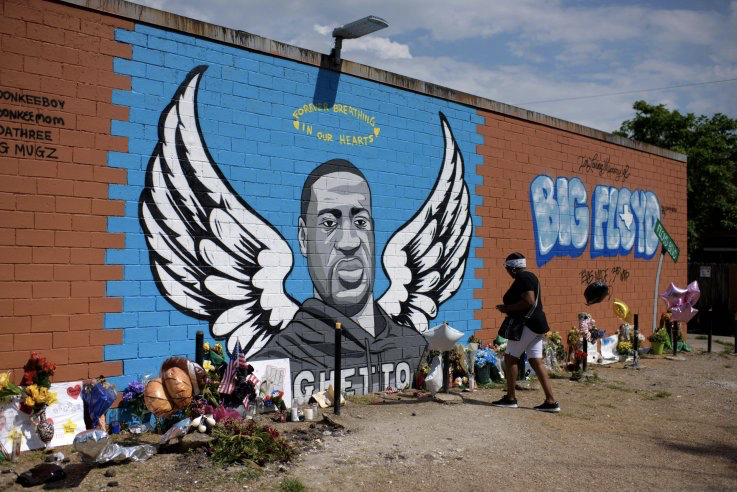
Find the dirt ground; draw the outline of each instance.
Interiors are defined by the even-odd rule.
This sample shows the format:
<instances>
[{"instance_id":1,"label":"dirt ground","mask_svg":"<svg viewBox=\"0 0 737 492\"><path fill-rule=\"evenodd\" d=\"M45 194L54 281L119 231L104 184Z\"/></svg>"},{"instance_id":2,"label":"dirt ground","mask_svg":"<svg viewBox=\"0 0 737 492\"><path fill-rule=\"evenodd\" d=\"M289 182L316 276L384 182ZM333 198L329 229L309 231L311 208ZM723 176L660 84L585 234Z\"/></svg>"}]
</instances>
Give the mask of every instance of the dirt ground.
<instances>
[{"instance_id":1,"label":"dirt ground","mask_svg":"<svg viewBox=\"0 0 737 492\"><path fill-rule=\"evenodd\" d=\"M261 471L242 466L223 469L212 466L202 452L160 454L146 462L92 468L79 464L78 457L63 449L72 459L67 466L69 479L42 487L87 490L140 490L155 491L216 489L263 490L299 490L300 483L310 490L493 490L497 489L576 490L737 490L737 356L732 355L731 339L725 337L713 346L714 353L704 353L705 341L690 338L694 353L680 355L682 360L669 360L662 356L641 358L639 370L628 369L624 363L590 367L587 380L576 382L565 379L553 379L553 387L562 409L558 415L532 411L543 400L541 389L518 391L519 409L503 409L490 406L489 402L503 395L500 388L481 389L473 393L462 393L461 404L443 404L415 391L361 398L344 406L339 418L326 411L341 428L328 424L275 424L302 450L294 462L287 465L272 465ZM28 453L14 469L19 473L43 460L43 453ZM21 490L16 484L8 490Z\"/></svg>"}]
</instances>

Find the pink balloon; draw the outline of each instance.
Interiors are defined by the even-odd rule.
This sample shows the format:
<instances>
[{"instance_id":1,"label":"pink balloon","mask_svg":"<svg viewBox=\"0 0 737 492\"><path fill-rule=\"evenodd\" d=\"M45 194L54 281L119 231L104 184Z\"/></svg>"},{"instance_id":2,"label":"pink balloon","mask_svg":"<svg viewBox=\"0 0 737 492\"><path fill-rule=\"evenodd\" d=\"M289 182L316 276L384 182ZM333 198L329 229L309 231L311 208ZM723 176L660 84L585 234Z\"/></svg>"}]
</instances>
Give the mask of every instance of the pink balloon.
<instances>
[{"instance_id":1,"label":"pink balloon","mask_svg":"<svg viewBox=\"0 0 737 492\"><path fill-rule=\"evenodd\" d=\"M673 306L677 306L681 304L686 293L688 289L682 289L678 288L675 284L671 282L669 288L664 292L659 295L665 302L667 310L670 310Z\"/></svg>"},{"instance_id":2,"label":"pink balloon","mask_svg":"<svg viewBox=\"0 0 737 492\"><path fill-rule=\"evenodd\" d=\"M684 301L689 304L693 306L697 303L700 297L700 289L697 281L694 281L687 285L687 291L684 297Z\"/></svg>"},{"instance_id":3,"label":"pink balloon","mask_svg":"<svg viewBox=\"0 0 737 492\"><path fill-rule=\"evenodd\" d=\"M666 309L671 311L672 315L670 320L683 322L687 322L693 318L699 311L692 307L700 299L700 290L697 281L693 281L684 289L678 287L671 282L669 288L659 296L666 302Z\"/></svg>"},{"instance_id":4,"label":"pink balloon","mask_svg":"<svg viewBox=\"0 0 737 492\"><path fill-rule=\"evenodd\" d=\"M698 310L693 308L689 303L685 303L684 305L676 309L672 309L671 320L674 321L687 322L691 320L698 312Z\"/></svg>"}]
</instances>

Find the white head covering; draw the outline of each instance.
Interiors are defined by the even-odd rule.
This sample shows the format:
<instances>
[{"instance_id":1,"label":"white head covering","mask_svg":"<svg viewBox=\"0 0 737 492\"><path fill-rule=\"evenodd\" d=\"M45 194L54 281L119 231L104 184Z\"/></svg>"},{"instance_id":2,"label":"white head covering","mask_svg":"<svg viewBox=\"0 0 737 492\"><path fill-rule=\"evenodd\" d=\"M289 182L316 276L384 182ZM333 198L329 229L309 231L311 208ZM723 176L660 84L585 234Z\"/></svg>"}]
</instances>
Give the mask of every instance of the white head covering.
<instances>
[{"instance_id":1,"label":"white head covering","mask_svg":"<svg viewBox=\"0 0 737 492\"><path fill-rule=\"evenodd\" d=\"M522 258L523 259L513 259L505 261L504 264L505 268L514 268L512 269L521 268L526 268L526 259Z\"/></svg>"}]
</instances>

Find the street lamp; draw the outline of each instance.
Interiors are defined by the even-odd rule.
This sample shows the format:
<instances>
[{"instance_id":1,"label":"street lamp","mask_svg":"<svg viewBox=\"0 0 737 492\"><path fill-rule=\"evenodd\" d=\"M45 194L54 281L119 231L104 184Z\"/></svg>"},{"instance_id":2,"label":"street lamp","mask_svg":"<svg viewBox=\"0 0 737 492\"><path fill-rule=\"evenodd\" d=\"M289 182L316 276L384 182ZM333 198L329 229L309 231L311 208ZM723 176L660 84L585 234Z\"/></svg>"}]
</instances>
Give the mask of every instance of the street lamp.
<instances>
[{"instance_id":1,"label":"street lamp","mask_svg":"<svg viewBox=\"0 0 737 492\"><path fill-rule=\"evenodd\" d=\"M368 16L334 29L332 35L335 39L335 46L331 52L330 57L336 65L340 64L341 60L342 39L355 39L382 29L388 27L388 23L384 20L375 16Z\"/></svg>"}]
</instances>

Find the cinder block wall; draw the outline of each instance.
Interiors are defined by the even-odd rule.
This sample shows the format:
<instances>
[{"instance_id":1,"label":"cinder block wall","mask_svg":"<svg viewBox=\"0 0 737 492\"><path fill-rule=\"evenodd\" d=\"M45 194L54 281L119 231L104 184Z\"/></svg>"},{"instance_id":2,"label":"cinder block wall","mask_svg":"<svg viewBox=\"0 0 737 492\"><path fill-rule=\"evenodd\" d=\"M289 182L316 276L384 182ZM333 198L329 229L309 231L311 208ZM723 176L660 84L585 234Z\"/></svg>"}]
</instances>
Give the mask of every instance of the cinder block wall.
<instances>
[{"instance_id":1,"label":"cinder block wall","mask_svg":"<svg viewBox=\"0 0 737 492\"><path fill-rule=\"evenodd\" d=\"M111 119L127 119L128 109L112 103L112 89L130 90L130 78L114 73L113 59L130 57L131 46L114 41L115 28L132 28L131 22L70 6L41 1L3 0L0 4L0 93L0 124L3 130L0 140L0 344L0 370L14 369L17 380L31 351L39 351L58 364L56 379L60 381L122 374L122 362L104 359L104 346L122 341L122 330L105 330L104 315L121 310L121 300L106 296L106 282L122 276L122 267L105 263L106 248L123 246L125 236L107 232L108 217L123 214L124 202L109 199L109 184L126 182L126 170L107 167L107 152L127 150L127 138L110 136Z\"/></svg>"},{"instance_id":2,"label":"cinder block wall","mask_svg":"<svg viewBox=\"0 0 737 492\"><path fill-rule=\"evenodd\" d=\"M388 290L391 278L382 270L382 253L391 236L419 212L434 189L446 149L439 114L446 117L463 160L472 229L462 277L428 320L430 327L444 320L465 333L489 340L502 319L494 309L510 282L500 263L510 251L521 251L542 281L544 304L553 329L565 331L585 308L611 333L618 326L609 302L586 308L582 293L586 283L601 278L611 284L613 296L626 301L648 327L651 320L658 252L651 254L651 237L643 239L646 249L607 246L616 228L624 238L620 223L605 220L597 188L648 192L657 198L660 219L683 250L678 265L665 258L660 291L671 281L683 286L686 280L686 165L678 155L568 123L344 61L341 74L321 66L321 55L123 2L83 2L91 9L40 0L3 0L0 28L0 112L0 174L0 276L0 369L20 369L30 350L39 350L59 364L58 381L106 375L121 387L144 374L154 373L168 355L194 356L194 334L201 329L212 342L211 317L186 309L152 272L150 249L141 222L140 198L166 124L161 119L194 69L203 67L197 93L198 131L215 165L234 192L281 235L294 265L283 287L297 305L313 295L313 283L298 240L301 189L309 173L322 162L336 157L351 160L364 174L371 189L374 227L375 299ZM567 214L565 207L544 193L545 176L582 186L587 199L571 202L578 210L585 204L589 223L583 248L571 248L565 230L551 231L551 213ZM404 347L389 358L417 357L416 347ZM388 378L397 383L398 371Z\"/></svg>"}]
</instances>

